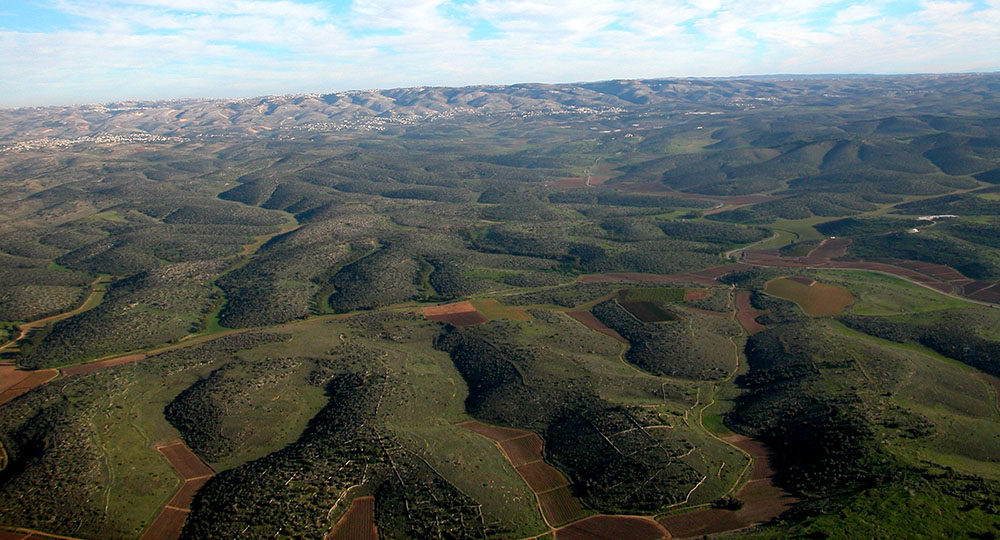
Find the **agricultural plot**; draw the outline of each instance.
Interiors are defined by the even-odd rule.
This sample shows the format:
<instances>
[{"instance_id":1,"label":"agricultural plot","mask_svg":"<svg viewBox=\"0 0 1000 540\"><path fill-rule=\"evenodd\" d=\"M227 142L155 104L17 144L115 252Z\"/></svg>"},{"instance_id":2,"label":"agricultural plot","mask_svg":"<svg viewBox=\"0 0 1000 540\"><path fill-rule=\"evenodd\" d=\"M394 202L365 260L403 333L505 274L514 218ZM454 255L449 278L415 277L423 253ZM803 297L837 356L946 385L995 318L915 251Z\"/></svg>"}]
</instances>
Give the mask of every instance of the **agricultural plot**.
<instances>
[{"instance_id":1,"label":"agricultural plot","mask_svg":"<svg viewBox=\"0 0 1000 540\"><path fill-rule=\"evenodd\" d=\"M793 278L780 278L768 282L763 292L792 301L799 305L806 314L815 316L830 315L838 315L855 302L855 298L848 290L838 286L820 283L806 278L791 277Z\"/></svg>"},{"instance_id":2,"label":"agricultural plot","mask_svg":"<svg viewBox=\"0 0 1000 540\"><path fill-rule=\"evenodd\" d=\"M671 538L670 533L656 522L647 518L620 516L592 516L557 530L555 536L556 540L626 539L635 540L658 540Z\"/></svg>"},{"instance_id":3,"label":"agricultural plot","mask_svg":"<svg viewBox=\"0 0 1000 540\"><path fill-rule=\"evenodd\" d=\"M375 497L367 497L359 497L353 500L348 510L324 540L378 540L379 536L375 521Z\"/></svg>"},{"instance_id":4,"label":"agricultural plot","mask_svg":"<svg viewBox=\"0 0 1000 540\"><path fill-rule=\"evenodd\" d=\"M487 318L480 313L470 302L465 301L456 303L422 308L423 314L430 320L452 324L456 326L469 326L486 322Z\"/></svg>"},{"instance_id":5,"label":"agricultural plot","mask_svg":"<svg viewBox=\"0 0 1000 540\"><path fill-rule=\"evenodd\" d=\"M46 369L29 371L17 369L14 365L0 365L0 405L12 400L36 387L43 385L58 376L58 370Z\"/></svg>"},{"instance_id":6,"label":"agricultural plot","mask_svg":"<svg viewBox=\"0 0 1000 540\"><path fill-rule=\"evenodd\" d=\"M175 540L180 537L185 522L196 493L209 479L215 472L203 462L180 440L168 442L156 448L162 454L181 477L183 482L181 487L159 513L142 536L141 540Z\"/></svg>"},{"instance_id":7,"label":"agricultural plot","mask_svg":"<svg viewBox=\"0 0 1000 540\"><path fill-rule=\"evenodd\" d=\"M608 327L598 319L589 311L567 311L566 314L590 329L609 336L623 343L629 342L619 334Z\"/></svg>"}]
</instances>

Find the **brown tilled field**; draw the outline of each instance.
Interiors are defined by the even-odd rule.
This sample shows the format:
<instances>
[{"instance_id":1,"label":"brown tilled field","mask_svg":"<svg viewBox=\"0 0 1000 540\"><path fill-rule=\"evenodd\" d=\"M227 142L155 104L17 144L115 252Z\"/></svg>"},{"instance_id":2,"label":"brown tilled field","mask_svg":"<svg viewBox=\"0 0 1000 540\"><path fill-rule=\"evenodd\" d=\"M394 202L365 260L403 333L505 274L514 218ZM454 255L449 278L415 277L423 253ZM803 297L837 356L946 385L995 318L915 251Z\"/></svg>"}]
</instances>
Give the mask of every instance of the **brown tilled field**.
<instances>
[{"instance_id":1,"label":"brown tilled field","mask_svg":"<svg viewBox=\"0 0 1000 540\"><path fill-rule=\"evenodd\" d=\"M202 477L197 479L186 480L181 487L167 504L172 507L184 509L189 509L196 493L211 477Z\"/></svg>"},{"instance_id":2,"label":"brown tilled field","mask_svg":"<svg viewBox=\"0 0 1000 540\"><path fill-rule=\"evenodd\" d=\"M373 496L357 498L353 500L348 510L325 538L325 540L378 540L379 536L375 522L375 501Z\"/></svg>"},{"instance_id":3,"label":"brown tilled field","mask_svg":"<svg viewBox=\"0 0 1000 540\"><path fill-rule=\"evenodd\" d=\"M707 289L686 289L683 300L686 302L701 300L708 297L711 293L711 290Z\"/></svg>"},{"instance_id":4,"label":"brown tilled field","mask_svg":"<svg viewBox=\"0 0 1000 540\"><path fill-rule=\"evenodd\" d=\"M10 401L34 388L46 383L55 378L59 374L58 370L53 369L35 370L26 371L17 369L13 366L0 366L0 404Z\"/></svg>"},{"instance_id":5,"label":"brown tilled field","mask_svg":"<svg viewBox=\"0 0 1000 540\"><path fill-rule=\"evenodd\" d=\"M543 461L536 461L528 464L516 467L517 472L522 476L530 488L537 493L551 490L568 485L568 481L563 474L553 467L547 464Z\"/></svg>"},{"instance_id":6,"label":"brown tilled field","mask_svg":"<svg viewBox=\"0 0 1000 540\"><path fill-rule=\"evenodd\" d=\"M180 440L176 440L170 442L165 445L156 447L160 453L162 453L171 465L181 476L185 480L199 478L213 475L214 471L196 455Z\"/></svg>"},{"instance_id":7,"label":"brown tilled field","mask_svg":"<svg viewBox=\"0 0 1000 540\"><path fill-rule=\"evenodd\" d=\"M764 292L797 303L806 314L815 316L840 314L855 301L854 296L846 289L839 286L813 282L805 285L802 281L789 278L778 278L767 282Z\"/></svg>"},{"instance_id":8,"label":"brown tilled field","mask_svg":"<svg viewBox=\"0 0 1000 540\"><path fill-rule=\"evenodd\" d=\"M852 241L848 238L837 238L835 239L826 239L818 246L809 253L806 258L812 260L829 260L845 256L848 248Z\"/></svg>"},{"instance_id":9,"label":"brown tilled field","mask_svg":"<svg viewBox=\"0 0 1000 540\"><path fill-rule=\"evenodd\" d=\"M454 303L436 306L429 306L422 309L423 313L427 319L439 322L443 322L452 324L456 326L469 326L486 322L488 320L468 301Z\"/></svg>"},{"instance_id":10,"label":"brown tilled field","mask_svg":"<svg viewBox=\"0 0 1000 540\"><path fill-rule=\"evenodd\" d=\"M747 332L752 335L765 329L766 328L755 320L756 317L765 313L752 307L750 303L750 293L746 291L740 291L736 293L737 319Z\"/></svg>"},{"instance_id":11,"label":"brown tilled field","mask_svg":"<svg viewBox=\"0 0 1000 540\"><path fill-rule=\"evenodd\" d=\"M157 447L159 451L184 480L182 486L165 506L142 536L142 540L175 540L180 537L183 526L196 493L209 479L215 473L179 439Z\"/></svg>"},{"instance_id":12,"label":"brown tilled field","mask_svg":"<svg viewBox=\"0 0 1000 540\"><path fill-rule=\"evenodd\" d=\"M675 538L688 538L715 534L742 529L755 524L767 522L788 510L797 501L790 495L773 484L774 473L770 463L771 451L760 442L741 435L733 435L723 439L750 454L754 459L749 481L734 496L744 502L744 506L736 511L708 508L663 517L658 520Z\"/></svg>"},{"instance_id":13,"label":"brown tilled field","mask_svg":"<svg viewBox=\"0 0 1000 540\"><path fill-rule=\"evenodd\" d=\"M648 323L672 320L676 320L677 316L652 302L644 301L620 301L619 304L640 321Z\"/></svg>"},{"instance_id":14,"label":"brown tilled field","mask_svg":"<svg viewBox=\"0 0 1000 540\"><path fill-rule=\"evenodd\" d=\"M623 516L593 516L567 526L556 531L556 540L658 540L670 538L670 534L662 525L651 519L641 517Z\"/></svg>"},{"instance_id":15,"label":"brown tilled field","mask_svg":"<svg viewBox=\"0 0 1000 540\"><path fill-rule=\"evenodd\" d=\"M532 432L524 436L499 442L500 446L513 466L518 467L527 463L542 460L542 454L543 444L540 437Z\"/></svg>"},{"instance_id":16,"label":"brown tilled field","mask_svg":"<svg viewBox=\"0 0 1000 540\"><path fill-rule=\"evenodd\" d=\"M133 354L115 358L71 366L60 369L64 376L70 376L88 373L101 369L114 366L135 362L146 358L146 354Z\"/></svg>"},{"instance_id":17,"label":"brown tilled field","mask_svg":"<svg viewBox=\"0 0 1000 540\"><path fill-rule=\"evenodd\" d=\"M969 296L976 300L987 302L1000 304L1000 285L993 285L993 286L979 290Z\"/></svg>"},{"instance_id":18,"label":"brown tilled field","mask_svg":"<svg viewBox=\"0 0 1000 540\"><path fill-rule=\"evenodd\" d=\"M476 309L469 301L462 301L453 303L426 307L422 308L423 313L427 318L437 316L476 311Z\"/></svg>"},{"instance_id":19,"label":"brown tilled field","mask_svg":"<svg viewBox=\"0 0 1000 540\"><path fill-rule=\"evenodd\" d=\"M502 449L505 456L536 496L545 519L555 527L586 515L580 503L572 494L568 486L568 482L561 472L542 461L543 441L536 434L521 430L491 426L474 421L470 421L458 425L495 441Z\"/></svg>"},{"instance_id":20,"label":"brown tilled field","mask_svg":"<svg viewBox=\"0 0 1000 540\"><path fill-rule=\"evenodd\" d=\"M629 342L615 331L609 328L589 311L567 311L566 314L592 330L605 334L623 343Z\"/></svg>"},{"instance_id":21,"label":"brown tilled field","mask_svg":"<svg viewBox=\"0 0 1000 540\"><path fill-rule=\"evenodd\" d=\"M585 513L580 503L572 494L568 486L563 487L547 492L536 494L543 513L547 521L554 526L558 526L583 517Z\"/></svg>"},{"instance_id":22,"label":"brown tilled field","mask_svg":"<svg viewBox=\"0 0 1000 540\"><path fill-rule=\"evenodd\" d=\"M150 526L143 534L139 540L176 540L180 535L189 512L185 510L174 508L167 506L159 513Z\"/></svg>"}]
</instances>

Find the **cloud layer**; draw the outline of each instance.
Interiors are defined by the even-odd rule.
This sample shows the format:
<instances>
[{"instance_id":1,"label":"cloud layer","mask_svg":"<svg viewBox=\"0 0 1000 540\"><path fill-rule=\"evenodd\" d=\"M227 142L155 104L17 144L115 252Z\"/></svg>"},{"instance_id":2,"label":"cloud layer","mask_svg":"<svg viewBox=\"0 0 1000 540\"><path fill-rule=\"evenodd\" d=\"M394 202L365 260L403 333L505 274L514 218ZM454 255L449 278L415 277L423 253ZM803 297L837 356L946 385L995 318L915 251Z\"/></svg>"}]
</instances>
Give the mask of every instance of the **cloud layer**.
<instances>
[{"instance_id":1,"label":"cloud layer","mask_svg":"<svg viewBox=\"0 0 1000 540\"><path fill-rule=\"evenodd\" d=\"M272 0L38 0L30 7L0 8L0 106L90 102L132 98L209 97L328 91L376 87L565 81L674 76L721 76L774 73L872 73L993 71L1000 68L1000 0L965 1L697 0Z\"/></svg>"}]
</instances>

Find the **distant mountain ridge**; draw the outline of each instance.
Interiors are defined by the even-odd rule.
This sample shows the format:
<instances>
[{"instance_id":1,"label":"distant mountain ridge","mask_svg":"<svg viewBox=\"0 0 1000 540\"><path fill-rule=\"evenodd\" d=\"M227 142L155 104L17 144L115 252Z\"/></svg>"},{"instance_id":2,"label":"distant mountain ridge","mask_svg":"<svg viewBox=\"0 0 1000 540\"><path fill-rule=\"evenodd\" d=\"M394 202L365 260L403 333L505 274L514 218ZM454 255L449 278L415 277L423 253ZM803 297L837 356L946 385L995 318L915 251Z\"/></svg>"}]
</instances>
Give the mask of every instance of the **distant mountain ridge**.
<instances>
[{"instance_id":1,"label":"distant mountain ridge","mask_svg":"<svg viewBox=\"0 0 1000 540\"><path fill-rule=\"evenodd\" d=\"M42 139L71 139L113 136L131 139L154 137L264 136L300 131L382 130L389 127L456 118L562 115L606 116L655 108L659 112L715 112L744 111L765 106L826 103L835 104L840 98L877 97L885 104L903 109L919 107L912 97L925 93L954 94L974 106L976 97L992 102L1000 93L1000 73L976 74L879 76L782 76L753 78L616 80L562 84L526 84L455 87L425 87L349 91L326 94L304 94L235 99L184 99L164 101L126 101L97 105L0 109L0 145Z\"/></svg>"}]
</instances>

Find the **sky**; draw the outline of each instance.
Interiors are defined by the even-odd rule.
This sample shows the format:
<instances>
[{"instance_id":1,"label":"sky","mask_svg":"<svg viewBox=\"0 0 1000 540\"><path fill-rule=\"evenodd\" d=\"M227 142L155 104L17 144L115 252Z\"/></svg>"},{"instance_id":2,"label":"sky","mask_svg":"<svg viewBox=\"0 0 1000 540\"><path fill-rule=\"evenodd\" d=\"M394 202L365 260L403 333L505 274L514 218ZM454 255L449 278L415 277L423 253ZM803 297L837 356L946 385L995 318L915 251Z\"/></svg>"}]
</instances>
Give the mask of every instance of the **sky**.
<instances>
[{"instance_id":1,"label":"sky","mask_svg":"<svg viewBox=\"0 0 1000 540\"><path fill-rule=\"evenodd\" d=\"M354 89L538 82L566 82L632 78L782 74L959 72L1000 70L1000 0L850 1L808 0L65 0L0 0L0 107L102 103L116 100L197 97L234 97L298 93L324 93Z\"/></svg>"}]
</instances>

